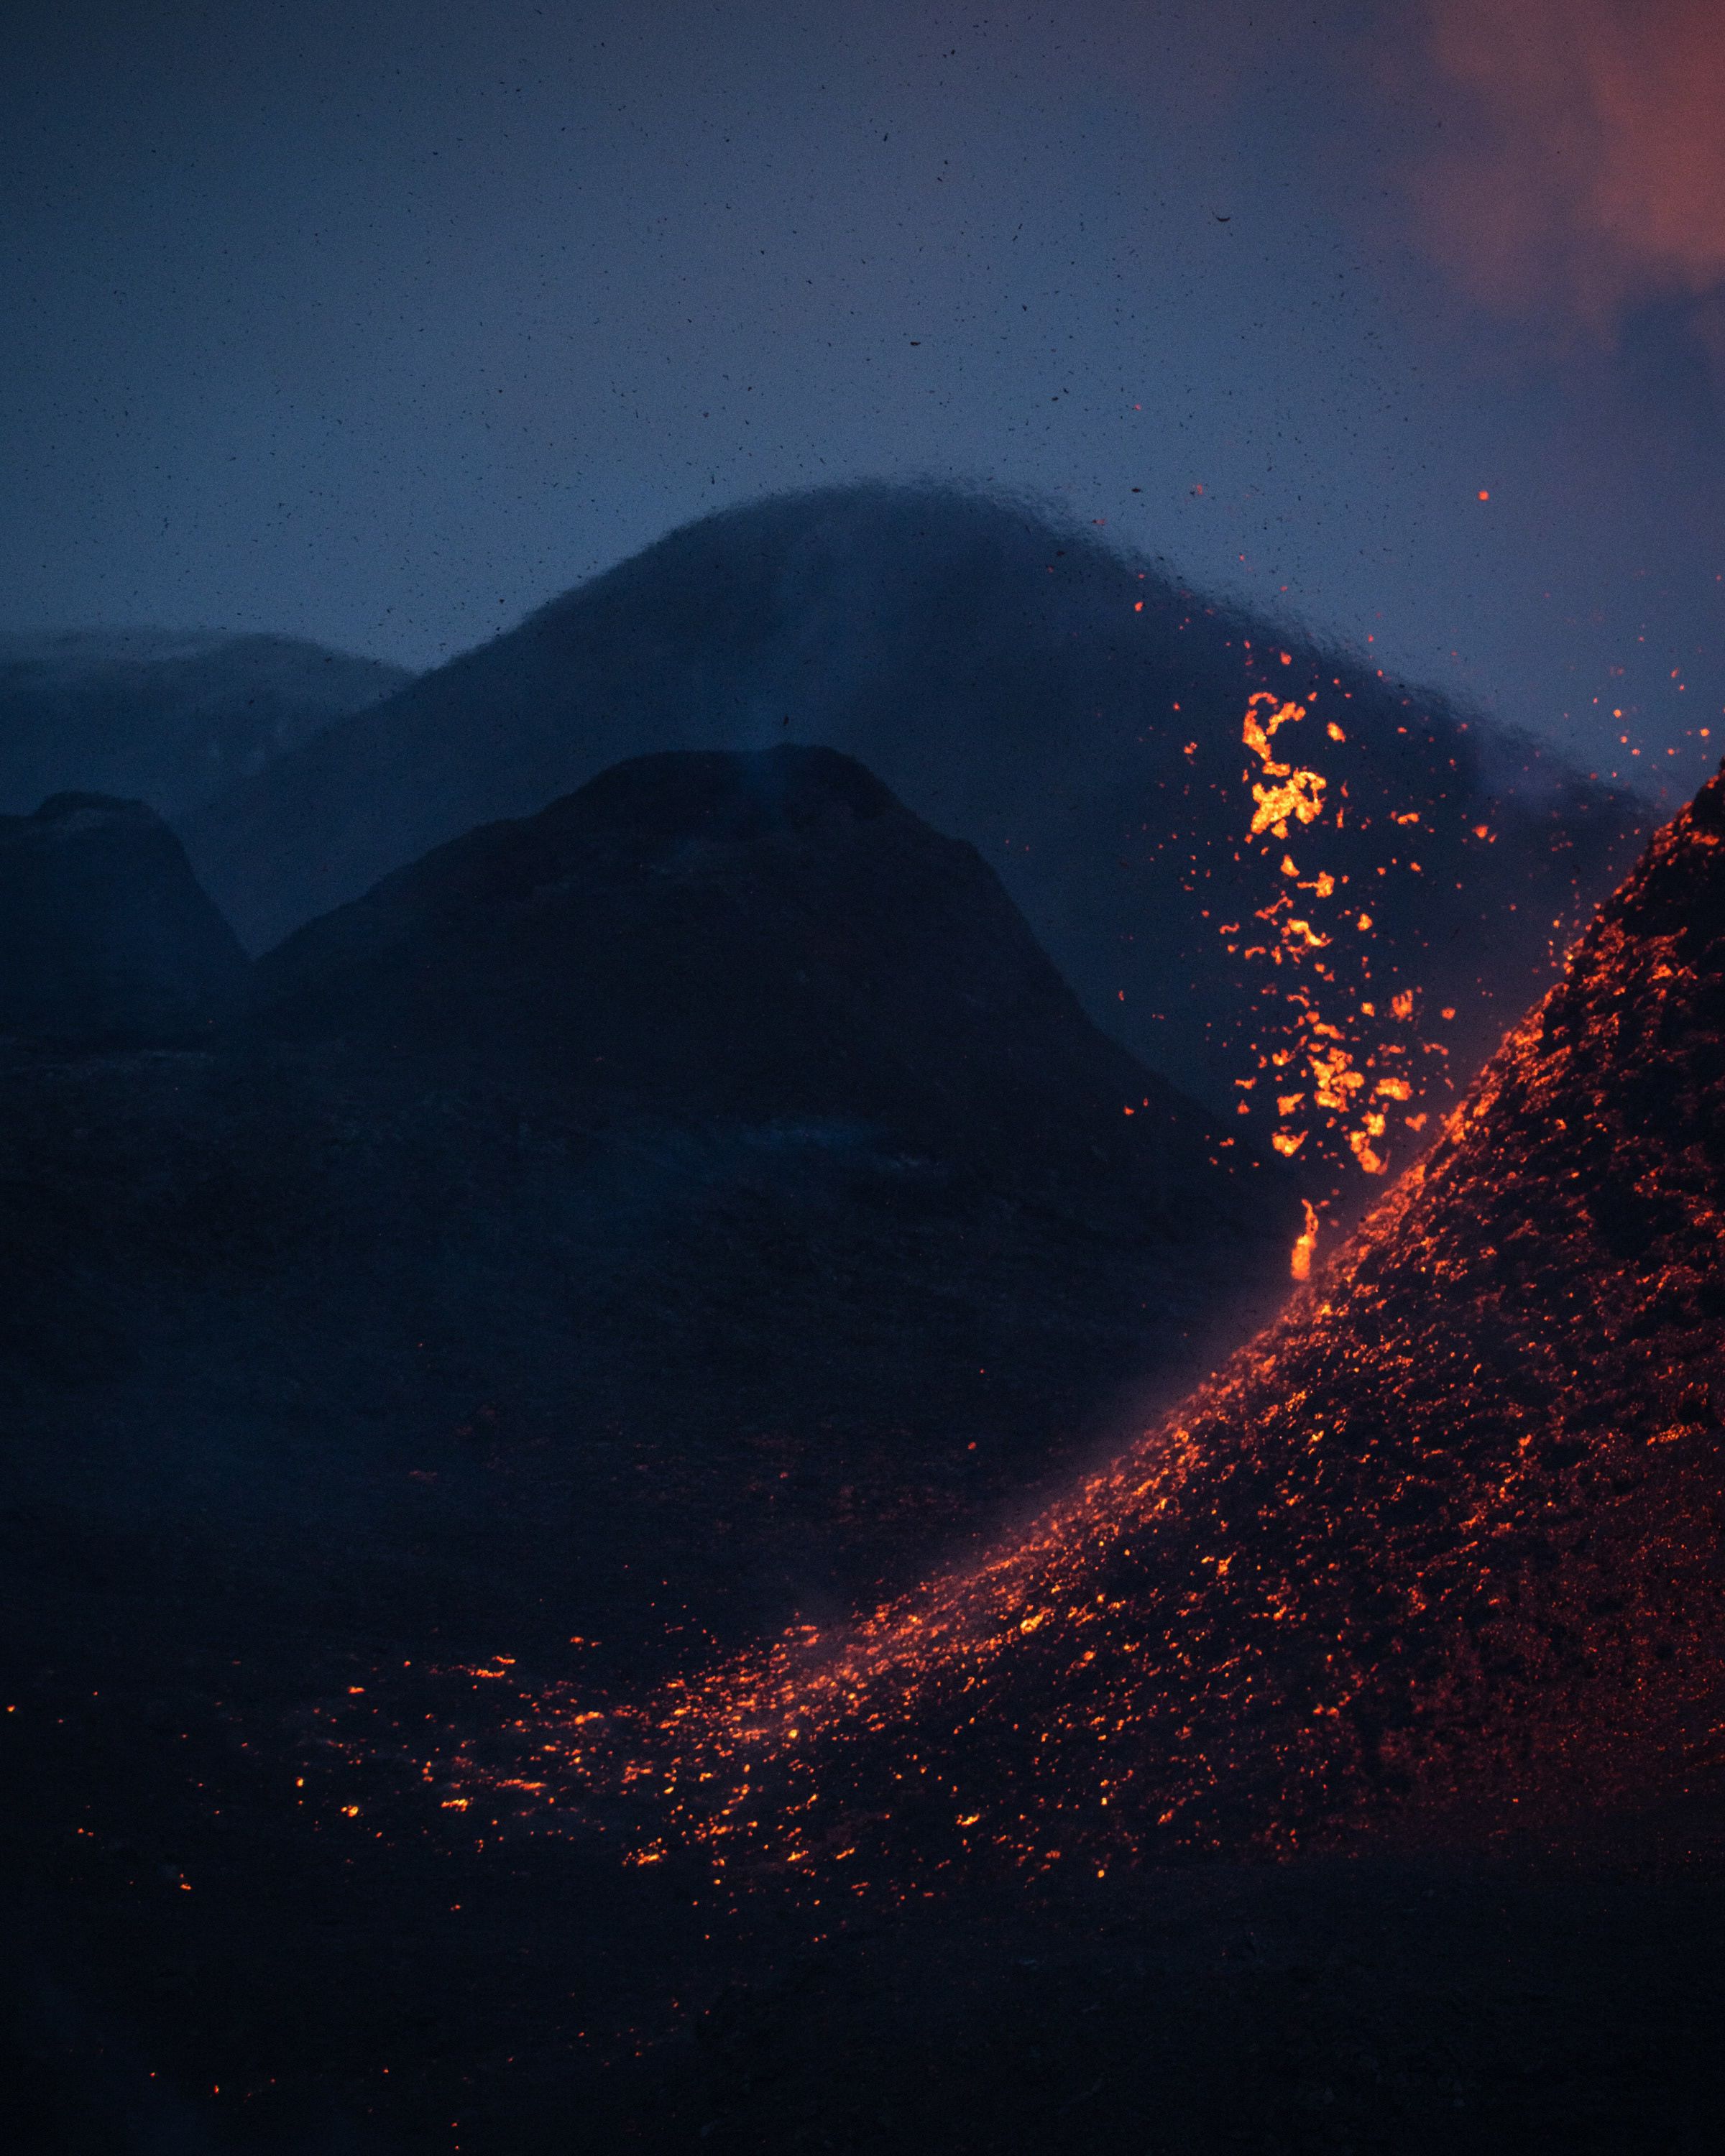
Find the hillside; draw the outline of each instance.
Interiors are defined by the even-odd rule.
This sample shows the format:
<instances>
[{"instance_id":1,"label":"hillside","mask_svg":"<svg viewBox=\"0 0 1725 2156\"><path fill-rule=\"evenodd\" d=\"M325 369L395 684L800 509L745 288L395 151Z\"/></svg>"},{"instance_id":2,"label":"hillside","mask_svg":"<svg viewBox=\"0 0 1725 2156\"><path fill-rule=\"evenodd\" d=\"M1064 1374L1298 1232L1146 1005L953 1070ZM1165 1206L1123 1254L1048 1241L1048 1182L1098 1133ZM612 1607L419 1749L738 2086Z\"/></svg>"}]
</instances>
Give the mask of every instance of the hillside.
<instances>
[{"instance_id":1,"label":"hillside","mask_svg":"<svg viewBox=\"0 0 1725 2156\"><path fill-rule=\"evenodd\" d=\"M1532 745L1383 677L1374 665L1278 624L1195 595L1161 569L1013 504L941 491L858 487L764 502L691 525L277 762L181 824L198 873L253 949L362 893L386 873L480 823L531 814L620 758L668 749L757 749L788 739L857 756L917 813L982 852L1091 1017L1148 1064L1269 1145L1278 1116L1262 1075L1314 1019L1338 1028L1355 1068L1391 1049L1406 1060L1407 1099L1373 1155L1394 1173L1424 1139L1405 1120L1437 1113L1551 973L1572 928L1619 876L1644 833L1640 806ZM1322 1082L1283 1127L1309 1195L1350 1185L1349 1212L1376 1186ZM1279 816L1258 814L1277 784L1297 789Z\"/></svg>"},{"instance_id":2,"label":"hillside","mask_svg":"<svg viewBox=\"0 0 1725 2156\"><path fill-rule=\"evenodd\" d=\"M1280 1322L1101 1475L980 1566L963 1566L851 1630L803 1637L562 1739L579 1689L542 1699L522 1727L567 1747L562 1800L634 1745L664 1773L672 1799L646 1850L747 1881L752 1851L823 1882L842 1859L846 1888L896 1895L938 1873L1144 1861L1159 1849L1291 1848L1373 1830L1569 1832L1579 1821L1717 1794L1725 1620L1719 1236L1725 1167L1725 775L1664 830L1570 953L1561 983L1508 1037L1435 1147Z\"/></svg>"},{"instance_id":3,"label":"hillside","mask_svg":"<svg viewBox=\"0 0 1725 2156\"><path fill-rule=\"evenodd\" d=\"M166 824L142 804L89 793L54 795L28 817L0 816L0 1033L86 1045L183 1034L231 1017L248 996L250 968L231 932L194 880L178 843Z\"/></svg>"},{"instance_id":4,"label":"hillside","mask_svg":"<svg viewBox=\"0 0 1725 2156\"><path fill-rule=\"evenodd\" d=\"M167 817L185 815L229 786L257 775L275 758L306 742L321 729L403 688L411 677L404 670L290 638L268 635L137 629L0 634L0 812L23 813L55 792L85 791L141 799Z\"/></svg>"}]
</instances>

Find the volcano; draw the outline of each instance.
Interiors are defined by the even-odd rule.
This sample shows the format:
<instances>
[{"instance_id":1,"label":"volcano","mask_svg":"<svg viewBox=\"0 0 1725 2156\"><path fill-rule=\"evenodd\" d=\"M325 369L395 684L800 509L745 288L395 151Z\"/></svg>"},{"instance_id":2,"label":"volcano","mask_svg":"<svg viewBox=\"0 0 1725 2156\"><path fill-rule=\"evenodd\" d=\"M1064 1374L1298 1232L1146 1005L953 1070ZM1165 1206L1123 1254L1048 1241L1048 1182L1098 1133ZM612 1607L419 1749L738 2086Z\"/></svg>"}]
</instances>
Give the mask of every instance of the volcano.
<instances>
[{"instance_id":1,"label":"volcano","mask_svg":"<svg viewBox=\"0 0 1725 2156\"><path fill-rule=\"evenodd\" d=\"M858 757L915 812L982 853L1095 1024L1267 1150L1275 1104L1258 1074L1305 1021L1286 990L1324 968L1322 1020L1381 1029L1399 998L1416 1034L1405 1113L1437 1113L1553 973L1564 940L1625 870L1648 828L1642 806L1520 736L1387 678L1375 665L1248 608L1195 594L1163 569L1015 502L932 489L857 486L757 503L696 522L542 608L517 627L319 733L178 822L196 869L249 947L260 949L479 824L532 815L616 762L651 751L751 751L793 740ZM1254 828L1258 762L1242 745L1243 717L1265 696L1300 714L1277 742L1327 785L1319 822ZM1376 1188L1343 1138L1315 1128L1293 1167L1315 1199L1349 1185L1353 1211ZM1425 1139L1398 1120L1373 1155L1395 1173ZM1308 926L1313 942L1290 943L1286 915Z\"/></svg>"},{"instance_id":2,"label":"volcano","mask_svg":"<svg viewBox=\"0 0 1725 2156\"><path fill-rule=\"evenodd\" d=\"M636 762L549 811L460 839L265 959L250 1013L147 1045L6 1043L0 1203L8 1403L4 1583L13 2113L48 2112L38 2146L431 2146L502 2156L569 2148L1009 2152L1449 2150L1702 2148L1717 2108L1718 1886L1699 1859L1654 1881L1605 1808L1709 1789L1716 1708L1721 855L1717 788L1667 833L1414 1174L1341 1255L1303 1234L1309 1282L1287 1317L1109 1470L1074 1489L1139 1380L1185 1390L1255 1276L1284 1291L1299 1207L1281 1167L1132 1065L1086 1020L977 854L931 831L853 763L809 752ZM1384 1831L1526 1817L1537 1833L1578 1802L1604 1815L1618 1876L1538 1874ZM762 1052L722 1055L738 1013Z\"/></svg>"},{"instance_id":3,"label":"volcano","mask_svg":"<svg viewBox=\"0 0 1725 2156\"><path fill-rule=\"evenodd\" d=\"M1394 1822L1515 1820L1529 1827L1717 1789L1725 1704L1725 1436L1720 1414L1725 1322L1725 773L1664 830L1570 952L1561 982L1506 1040L1429 1153L1281 1317L1176 1414L989 1562L957 1570L845 1635L790 1637L769 1656L673 1688L649 1710L608 1717L570 1694L541 1700L530 1727L566 1757L565 1796L634 1744L662 1775L673 1830L642 1850L652 1862L684 1836L722 1879L763 1856L805 1877L891 1887L986 1866L1108 1866L1166 1848L1294 1847Z\"/></svg>"}]
</instances>

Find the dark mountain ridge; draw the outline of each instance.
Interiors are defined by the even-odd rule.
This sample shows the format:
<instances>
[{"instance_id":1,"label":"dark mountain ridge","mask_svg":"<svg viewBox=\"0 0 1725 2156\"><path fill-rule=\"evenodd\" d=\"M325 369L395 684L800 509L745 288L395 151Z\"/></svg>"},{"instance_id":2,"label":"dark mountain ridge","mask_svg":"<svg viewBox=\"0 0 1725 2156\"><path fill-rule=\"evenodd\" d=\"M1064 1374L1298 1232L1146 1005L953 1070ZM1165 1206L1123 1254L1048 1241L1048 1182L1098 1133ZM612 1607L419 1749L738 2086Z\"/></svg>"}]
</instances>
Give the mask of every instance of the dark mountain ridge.
<instances>
[{"instance_id":1,"label":"dark mountain ridge","mask_svg":"<svg viewBox=\"0 0 1725 2156\"><path fill-rule=\"evenodd\" d=\"M266 634L137 629L0 633L0 811L22 812L50 793L78 789L141 799L167 817L182 816L331 724L407 685L408 670L295 639Z\"/></svg>"},{"instance_id":2,"label":"dark mountain ridge","mask_svg":"<svg viewBox=\"0 0 1725 2156\"><path fill-rule=\"evenodd\" d=\"M113 1042L174 1034L228 1019L244 1004L251 968L232 932L195 882L178 842L162 819L142 804L93 794L61 793L48 799L29 817L0 816L0 1030L66 1043Z\"/></svg>"},{"instance_id":3,"label":"dark mountain ridge","mask_svg":"<svg viewBox=\"0 0 1725 2156\"><path fill-rule=\"evenodd\" d=\"M1196 596L1162 569L1012 503L918 488L852 487L749 506L692 524L290 754L181 824L198 872L254 949L359 894L386 872L482 821L531 814L619 759L657 749L757 749L788 737L856 755L916 810L983 853L1092 1018L1171 1080L1270 1138L1268 1092L1235 1090L1305 1024L1296 980L1347 1029L1357 1058L1384 1036L1396 997L1409 1008L1409 1116L1447 1102L1446 1074L1471 1069L1554 967L1565 932L1611 884L1643 833L1640 804L1568 770L1551 753L1384 679L1373 667L1282 624ZM1318 825L1251 831L1260 765L1241 737L1252 697L1299 702L1296 756L1327 788ZM1357 1169L1339 1121L1317 1116L1298 1165L1316 1196ZM1377 1151L1399 1168L1419 1139L1398 1122Z\"/></svg>"},{"instance_id":4,"label":"dark mountain ridge","mask_svg":"<svg viewBox=\"0 0 1725 2156\"><path fill-rule=\"evenodd\" d=\"M618 765L537 816L470 833L287 940L258 968L265 1027L295 1037L326 1037L557 1094L561 1099L685 1122L770 1123L815 1116L875 1127L893 1142L978 1162L1029 1184L1054 1171L1097 1183L1100 1161L1145 1205L1151 1162L1165 1219L1244 1222L1260 1203L1289 1220L1286 1181L1091 1025L976 850L932 831L856 762L829 750L785 746L752 754L672 752Z\"/></svg>"}]
</instances>

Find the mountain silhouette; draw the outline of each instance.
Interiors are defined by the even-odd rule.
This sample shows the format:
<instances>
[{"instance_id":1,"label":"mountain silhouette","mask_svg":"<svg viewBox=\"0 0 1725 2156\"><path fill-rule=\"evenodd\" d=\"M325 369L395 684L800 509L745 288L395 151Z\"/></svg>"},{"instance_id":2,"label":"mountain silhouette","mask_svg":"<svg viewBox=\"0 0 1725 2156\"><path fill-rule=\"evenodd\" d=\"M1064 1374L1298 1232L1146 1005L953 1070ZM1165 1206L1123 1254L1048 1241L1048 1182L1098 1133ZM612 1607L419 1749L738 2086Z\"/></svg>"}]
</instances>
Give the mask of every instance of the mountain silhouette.
<instances>
[{"instance_id":1,"label":"mountain silhouette","mask_svg":"<svg viewBox=\"0 0 1725 2156\"><path fill-rule=\"evenodd\" d=\"M1170 1220L1245 1223L1264 1204L1289 1219L1286 1181L1090 1023L975 849L931 830L860 764L830 750L784 746L752 754L669 752L618 765L534 818L487 826L450 844L290 938L258 968L268 1025L298 1038L323 1037L554 1093L560 1101L694 1123L830 1118L1033 1182L1061 1168L1086 1183L1125 1177L1137 1204Z\"/></svg>"},{"instance_id":2,"label":"mountain silhouette","mask_svg":"<svg viewBox=\"0 0 1725 2156\"><path fill-rule=\"evenodd\" d=\"M21 812L50 793L76 789L142 799L167 817L182 815L331 724L403 686L411 676L400 668L278 635L136 629L0 634L0 811Z\"/></svg>"},{"instance_id":3,"label":"mountain silhouette","mask_svg":"<svg viewBox=\"0 0 1725 2156\"><path fill-rule=\"evenodd\" d=\"M28 817L0 817L0 1029L69 1043L104 1041L177 1031L229 1015L244 1001L250 966L230 931L193 879L178 842L162 819L142 804L92 794L64 793L50 798Z\"/></svg>"},{"instance_id":4,"label":"mountain silhouette","mask_svg":"<svg viewBox=\"0 0 1725 2156\"><path fill-rule=\"evenodd\" d=\"M1162 569L1013 503L928 489L857 486L762 502L694 523L280 759L180 823L198 872L253 949L362 893L384 874L484 821L531 814L622 757L665 749L758 749L786 738L856 755L917 813L981 850L1091 1016L1152 1067L1269 1142L1276 1112L1267 1086L1239 1088L1297 1043L1313 996L1359 1060L1384 1044L1399 997L1409 1082L1404 1118L1436 1111L1552 972L1568 931L1620 875L1645 831L1640 804L1569 769L1549 751L1384 678L1374 666L1240 606L1205 600ZM1296 812L1253 829L1266 765L1243 741L1245 720L1299 709L1274 747L1324 783ZM1297 1169L1315 1198L1359 1172L1344 1117L1312 1106ZM1392 1172L1425 1140L1398 1120L1371 1149Z\"/></svg>"},{"instance_id":5,"label":"mountain silhouette","mask_svg":"<svg viewBox=\"0 0 1725 2156\"><path fill-rule=\"evenodd\" d=\"M1091 1445L1123 1396L1188 1381L1224 1336L1282 1293L1301 1212L1286 1175L1091 1025L975 850L929 829L858 763L828 750L780 747L754 755L674 753L627 762L532 818L486 827L429 855L256 963L245 1004L212 1032L70 1062L23 1046L8 1062L5 1157L18 1268L69 1280L27 1329L42 1426L74 1451L119 1425L136 1445L104 1471L152 1511L192 1431L292 1517L352 1504L401 1568L403 1521L449 1558L506 1497L513 1560L460 1589L470 1609L606 1606L633 1599L629 1565L678 1574L682 1622L737 1628L903 1568ZM20 825L13 853L126 831L178 854L148 812L73 801ZM405 1455L428 1479L402 1494L377 1463ZM53 901L68 924L93 911L62 876ZM100 920L147 921L131 885ZM786 1487L761 1484L762 1447L783 1453ZM475 1491L480 1460L507 1466L506 1481Z\"/></svg>"},{"instance_id":6,"label":"mountain silhouette","mask_svg":"<svg viewBox=\"0 0 1725 2156\"><path fill-rule=\"evenodd\" d=\"M800 1635L567 1746L566 1794L619 1742L665 1767L675 1839L738 1866L747 1848L896 1892L940 1871L1137 1861L1160 1848L1297 1847L1374 1824L1514 1821L1527 1830L1716 1791L1725 1610L1720 1578L1725 1299L1718 1260L1725 1136L1725 774L1666 828L1570 952L1561 982L1507 1037L1435 1144L1280 1321L1117 1462L995 1554L817 1642ZM562 1692L523 1718L527 1741L558 1740L574 1701Z\"/></svg>"}]
</instances>

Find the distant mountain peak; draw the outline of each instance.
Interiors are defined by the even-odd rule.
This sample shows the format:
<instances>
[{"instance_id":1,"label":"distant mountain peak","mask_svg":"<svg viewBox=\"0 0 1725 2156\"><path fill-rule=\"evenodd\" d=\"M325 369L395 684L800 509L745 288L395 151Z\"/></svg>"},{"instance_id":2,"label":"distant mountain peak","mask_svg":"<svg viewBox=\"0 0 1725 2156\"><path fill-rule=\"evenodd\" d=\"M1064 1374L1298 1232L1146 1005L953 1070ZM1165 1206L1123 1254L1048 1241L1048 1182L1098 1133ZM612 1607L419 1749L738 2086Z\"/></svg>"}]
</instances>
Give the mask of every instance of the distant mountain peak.
<instances>
[{"instance_id":1,"label":"distant mountain peak","mask_svg":"<svg viewBox=\"0 0 1725 2156\"><path fill-rule=\"evenodd\" d=\"M659 836L698 835L747 844L777 832L803 834L831 819L865 821L901 809L890 789L855 759L830 748L787 743L751 753L720 751L664 752L624 760L592 779L580 794L586 814Z\"/></svg>"},{"instance_id":2,"label":"distant mountain peak","mask_svg":"<svg viewBox=\"0 0 1725 2156\"><path fill-rule=\"evenodd\" d=\"M163 815L181 815L326 727L406 685L407 670L292 638L269 634L140 628L0 632L0 809L16 809L69 785L146 800Z\"/></svg>"},{"instance_id":3,"label":"distant mountain peak","mask_svg":"<svg viewBox=\"0 0 1725 2156\"><path fill-rule=\"evenodd\" d=\"M264 1026L293 1037L343 1039L558 1101L565 1110L757 1122L814 1116L874 1127L886 1140L1005 1167L1018 1179L1079 1159L1086 1183L1173 1223L1199 1202L1235 1219L1248 1242L1291 1241L1286 1178L1093 1026L975 849L932 829L857 761L827 747L781 745L755 752L673 751L624 762L531 817L484 826L385 879L367 896L300 930L258 964Z\"/></svg>"}]
</instances>

